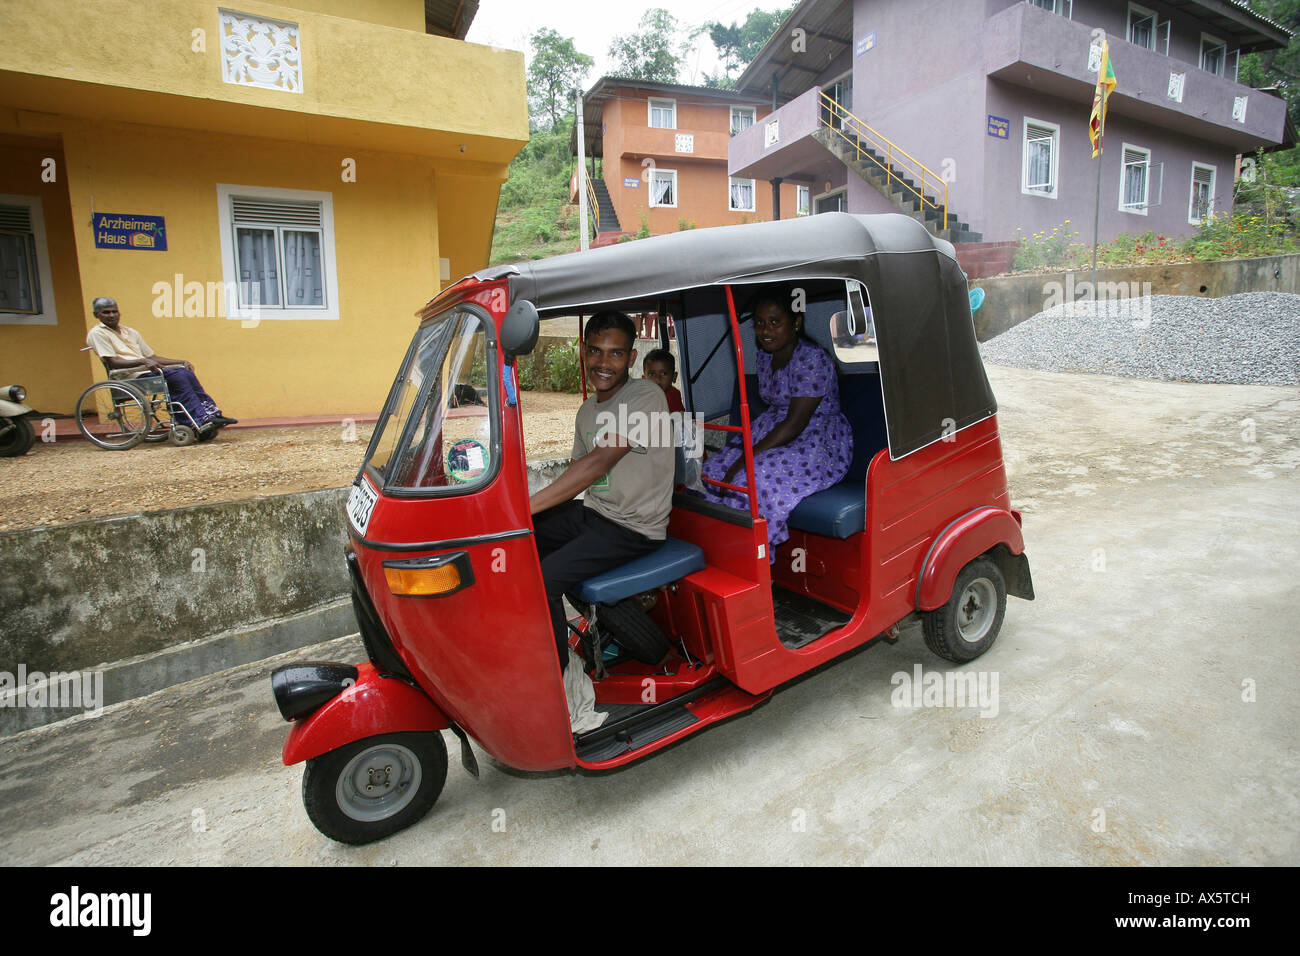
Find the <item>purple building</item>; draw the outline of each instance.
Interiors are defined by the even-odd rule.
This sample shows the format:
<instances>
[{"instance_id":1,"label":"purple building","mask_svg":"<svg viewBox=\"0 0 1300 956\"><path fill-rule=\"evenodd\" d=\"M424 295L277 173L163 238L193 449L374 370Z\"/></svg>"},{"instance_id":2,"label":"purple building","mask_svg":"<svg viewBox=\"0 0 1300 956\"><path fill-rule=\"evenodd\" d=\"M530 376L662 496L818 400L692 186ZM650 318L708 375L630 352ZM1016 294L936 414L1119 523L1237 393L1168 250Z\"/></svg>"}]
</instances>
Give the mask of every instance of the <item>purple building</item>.
<instances>
[{"instance_id":1,"label":"purple building","mask_svg":"<svg viewBox=\"0 0 1300 956\"><path fill-rule=\"evenodd\" d=\"M739 79L740 91L770 96L776 111L730 140L728 175L798 185L798 204L814 213L838 209L859 213L907 212L954 242L1006 241L1062 227L1091 243L1100 169L1100 241L1125 233L1187 234L1209 213L1230 213L1239 155L1280 144L1287 135L1286 103L1279 96L1241 84L1236 77L1240 55L1286 46L1290 32L1235 0L1022 0L803 0ZM1093 161L1088 127L1103 34L1119 84L1110 97L1103 156Z\"/></svg>"}]
</instances>

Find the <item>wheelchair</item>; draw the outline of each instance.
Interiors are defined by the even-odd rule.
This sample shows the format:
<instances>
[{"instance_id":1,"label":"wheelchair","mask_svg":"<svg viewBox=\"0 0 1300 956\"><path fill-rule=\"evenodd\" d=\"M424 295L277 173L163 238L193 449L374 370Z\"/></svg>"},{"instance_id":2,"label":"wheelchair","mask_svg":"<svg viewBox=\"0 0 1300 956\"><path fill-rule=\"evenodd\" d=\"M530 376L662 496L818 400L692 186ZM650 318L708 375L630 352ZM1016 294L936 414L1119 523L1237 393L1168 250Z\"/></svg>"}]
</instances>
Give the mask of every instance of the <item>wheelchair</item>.
<instances>
[{"instance_id":1,"label":"wheelchair","mask_svg":"<svg viewBox=\"0 0 1300 956\"><path fill-rule=\"evenodd\" d=\"M85 438L102 449L127 450L143 442L169 441L172 445L183 447L213 438L218 430L214 424L199 425L184 404L172 398L164 375L160 371L142 375L138 373L148 371L147 365L112 370L105 364L108 380L95 383L83 391L77 402L75 416L77 426Z\"/></svg>"}]
</instances>

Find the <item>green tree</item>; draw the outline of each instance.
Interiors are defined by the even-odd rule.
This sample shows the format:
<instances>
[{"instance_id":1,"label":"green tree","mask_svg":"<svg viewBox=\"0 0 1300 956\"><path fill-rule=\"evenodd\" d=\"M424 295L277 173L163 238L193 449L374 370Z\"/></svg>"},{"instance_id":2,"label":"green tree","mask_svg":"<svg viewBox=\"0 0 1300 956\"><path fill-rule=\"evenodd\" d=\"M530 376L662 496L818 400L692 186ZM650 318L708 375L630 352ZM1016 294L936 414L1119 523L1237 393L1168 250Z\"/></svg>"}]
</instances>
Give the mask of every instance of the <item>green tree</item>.
<instances>
[{"instance_id":1,"label":"green tree","mask_svg":"<svg viewBox=\"0 0 1300 956\"><path fill-rule=\"evenodd\" d=\"M767 11L757 8L751 10L743 23L732 22L729 26L716 21L707 24L707 30L723 64L724 72L720 77L706 76L706 85L728 88L732 86L731 75L743 71L769 41L777 29L793 9L793 5L782 9Z\"/></svg>"},{"instance_id":2,"label":"green tree","mask_svg":"<svg viewBox=\"0 0 1300 956\"><path fill-rule=\"evenodd\" d=\"M1300 0L1251 0L1250 5L1254 11L1289 29L1294 34L1286 48L1242 56L1240 63L1239 78L1241 82L1257 88L1275 87L1287 101L1289 115L1293 123L1300 124ZM1300 146L1288 150L1266 154L1260 161L1269 167L1262 170L1267 181L1275 185L1290 186L1300 185Z\"/></svg>"},{"instance_id":3,"label":"green tree","mask_svg":"<svg viewBox=\"0 0 1300 956\"><path fill-rule=\"evenodd\" d=\"M678 38L679 26L675 17L664 8L652 8L642 16L638 30L632 34L614 36L609 49L609 56L614 60L613 73L619 76L644 80L671 83L677 82L683 60L683 42Z\"/></svg>"},{"instance_id":4,"label":"green tree","mask_svg":"<svg viewBox=\"0 0 1300 956\"><path fill-rule=\"evenodd\" d=\"M527 71L527 88L531 121L534 129L554 129L563 117L574 108L574 93L581 87L589 70L594 64L594 58L576 50L572 38L563 37L554 29L542 28L535 32L530 39L532 58Z\"/></svg>"}]
</instances>

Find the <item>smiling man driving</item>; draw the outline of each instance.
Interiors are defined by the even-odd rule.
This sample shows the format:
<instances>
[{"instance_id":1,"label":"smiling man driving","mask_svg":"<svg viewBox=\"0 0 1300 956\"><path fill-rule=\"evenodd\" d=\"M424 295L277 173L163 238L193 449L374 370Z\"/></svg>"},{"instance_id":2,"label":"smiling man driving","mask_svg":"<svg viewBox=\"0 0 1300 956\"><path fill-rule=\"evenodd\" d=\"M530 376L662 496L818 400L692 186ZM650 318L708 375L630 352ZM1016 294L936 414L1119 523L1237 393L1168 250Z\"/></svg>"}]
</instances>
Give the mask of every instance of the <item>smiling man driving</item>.
<instances>
[{"instance_id":1,"label":"smiling man driving","mask_svg":"<svg viewBox=\"0 0 1300 956\"><path fill-rule=\"evenodd\" d=\"M629 378L636 357L634 324L625 313L607 310L594 314L585 326L583 364L595 393L582 404L576 416L574 445L569 468L554 482L529 499L547 599L562 670L568 665L567 629L562 604L563 595L582 581L657 549L664 543L672 502L675 453L670 442L655 441L659 431L645 423L659 421L668 411L663 389L651 381ZM574 498L585 490L584 501Z\"/></svg>"}]
</instances>

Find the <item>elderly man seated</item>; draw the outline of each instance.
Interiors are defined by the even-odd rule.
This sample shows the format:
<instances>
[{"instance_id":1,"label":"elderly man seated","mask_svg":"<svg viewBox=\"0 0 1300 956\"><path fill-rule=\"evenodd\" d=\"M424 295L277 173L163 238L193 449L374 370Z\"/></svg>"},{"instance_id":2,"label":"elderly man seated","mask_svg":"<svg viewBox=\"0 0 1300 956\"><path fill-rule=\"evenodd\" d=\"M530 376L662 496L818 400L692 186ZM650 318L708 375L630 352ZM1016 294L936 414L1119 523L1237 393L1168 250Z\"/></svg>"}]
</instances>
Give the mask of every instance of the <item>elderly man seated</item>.
<instances>
[{"instance_id":1,"label":"elderly man seated","mask_svg":"<svg viewBox=\"0 0 1300 956\"><path fill-rule=\"evenodd\" d=\"M90 330L86 340L110 371L143 366L147 369L137 373L142 375L160 371L164 376L173 399L183 404L200 428L207 426L218 428L237 423L237 419L226 417L203 389L194 373L193 365L189 361L160 356L147 345L138 331L120 324L120 312L116 301L105 296L93 300L92 307L101 324Z\"/></svg>"}]
</instances>

